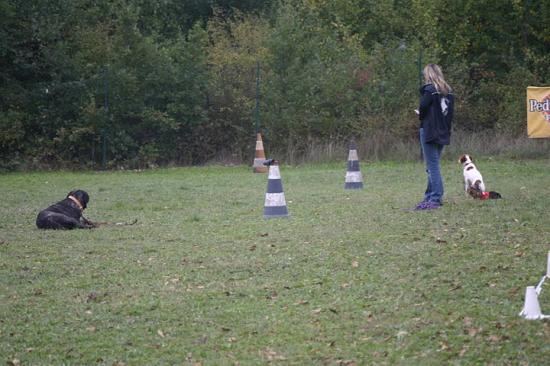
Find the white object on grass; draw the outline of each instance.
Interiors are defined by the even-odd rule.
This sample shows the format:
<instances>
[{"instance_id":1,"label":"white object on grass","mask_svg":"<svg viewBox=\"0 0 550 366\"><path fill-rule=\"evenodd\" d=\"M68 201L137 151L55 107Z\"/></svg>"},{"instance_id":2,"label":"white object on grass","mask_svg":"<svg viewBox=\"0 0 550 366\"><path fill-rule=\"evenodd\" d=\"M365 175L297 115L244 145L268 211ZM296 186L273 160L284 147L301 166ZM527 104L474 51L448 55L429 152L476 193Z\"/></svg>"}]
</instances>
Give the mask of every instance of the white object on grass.
<instances>
[{"instance_id":1,"label":"white object on grass","mask_svg":"<svg viewBox=\"0 0 550 366\"><path fill-rule=\"evenodd\" d=\"M528 286L526 289L524 306L522 310L518 315L529 320L545 319L550 318L550 316L542 314L538 300L538 296L534 286Z\"/></svg>"}]
</instances>

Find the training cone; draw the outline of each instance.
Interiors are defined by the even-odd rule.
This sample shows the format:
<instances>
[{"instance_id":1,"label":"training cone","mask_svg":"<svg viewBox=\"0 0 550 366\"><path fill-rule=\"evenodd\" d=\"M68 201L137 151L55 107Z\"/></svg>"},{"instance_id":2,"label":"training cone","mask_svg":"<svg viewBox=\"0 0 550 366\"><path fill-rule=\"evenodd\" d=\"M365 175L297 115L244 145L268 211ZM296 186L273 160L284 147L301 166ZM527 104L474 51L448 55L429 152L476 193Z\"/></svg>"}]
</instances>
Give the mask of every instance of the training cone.
<instances>
[{"instance_id":1,"label":"training cone","mask_svg":"<svg viewBox=\"0 0 550 366\"><path fill-rule=\"evenodd\" d=\"M281 217L289 216L286 204L279 168L277 160L269 159L263 163L269 167L267 190L265 197L264 212L264 218Z\"/></svg>"},{"instance_id":2,"label":"training cone","mask_svg":"<svg viewBox=\"0 0 550 366\"><path fill-rule=\"evenodd\" d=\"M350 144L348 157L347 170L345 178L345 189L363 189L363 180L359 165L357 149L355 142L351 142Z\"/></svg>"},{"instance_id":3,"label":"training cone","mask_svg":"<svg viewBox=\"0 0 550 366\"><path fill-rule=\"evenodd\" d=\"M253 164L253 172L256 173L266 173L268 170L267 166L263 164L266 159L263 144L262 138L260 133L257 133L256 143L255 156Z\"/></svg>"},{"instance_id":4,"label":"training cone","mask_svg":"<svg viewBox=\"0 0 550 366\"><path fill-rule=\"evenodd\" d=\"M547 318L550 316L542 315L540 307L538 300L538 296L534 286L528 286L526 289L524 306L522 311L518 314L522 317L526 319L533 320Z\"/></svg>"}]
</instances>

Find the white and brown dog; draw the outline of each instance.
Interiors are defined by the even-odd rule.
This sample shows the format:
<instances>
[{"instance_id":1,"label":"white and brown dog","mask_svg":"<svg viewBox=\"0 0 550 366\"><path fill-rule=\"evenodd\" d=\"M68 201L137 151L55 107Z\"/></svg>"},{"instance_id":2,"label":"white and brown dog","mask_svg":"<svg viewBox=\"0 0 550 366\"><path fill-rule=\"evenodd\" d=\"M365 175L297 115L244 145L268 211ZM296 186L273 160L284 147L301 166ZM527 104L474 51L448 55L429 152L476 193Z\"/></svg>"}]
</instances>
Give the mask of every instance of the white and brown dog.
<instances>
[{"instance_id":1,"label":"white and brown dog","mask_svg":"<svg viewBox=\"0 0 550 366\"><path fill-rule=\"evenodd\" d=\"M463 167L464 182L464 186L465 192L474 198L483 200L488 199L498 199L502 198L501 194L497 192L491 191L487 192L485 189L485 184L483 178L481 174L473 163L473 159L469 154L460 155L459 162Z\"/></svg>"},{"instance_id":2,"label":"white and brown dog","mask_svg":"<svg viewBox=\"0 0 550 366\"><path fill-rule=\"evenodd\" d=\"M463 166L464 188L466 193L470 187L475 187L485 193L485 185L481 174L473 163L473 160L471 156L467 154L463 154L465 155L461 155L458 161Z\"/></svg>"}]
</instances>

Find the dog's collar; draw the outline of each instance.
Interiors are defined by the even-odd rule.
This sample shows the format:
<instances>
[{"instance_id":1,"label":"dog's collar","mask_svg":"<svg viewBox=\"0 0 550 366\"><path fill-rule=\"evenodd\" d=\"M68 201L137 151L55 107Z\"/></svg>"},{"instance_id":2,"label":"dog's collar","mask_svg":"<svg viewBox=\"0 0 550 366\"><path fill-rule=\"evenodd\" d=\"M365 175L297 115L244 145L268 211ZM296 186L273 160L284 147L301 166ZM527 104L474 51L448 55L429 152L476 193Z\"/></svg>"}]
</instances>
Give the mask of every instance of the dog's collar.
<instances>
[{"instance_id":1,"label":"dog's collar","mask_svg":"<svg viewBox=\"0 0 550 366\"><path fill-rule=\"evenodd\" d=\"M83 211L83 207L81 203L80 203L78 199L77 199L73 196L70 195L66 198L68 198L74 202L79 208L82 212Z\"/></svg>"}]
</instances>

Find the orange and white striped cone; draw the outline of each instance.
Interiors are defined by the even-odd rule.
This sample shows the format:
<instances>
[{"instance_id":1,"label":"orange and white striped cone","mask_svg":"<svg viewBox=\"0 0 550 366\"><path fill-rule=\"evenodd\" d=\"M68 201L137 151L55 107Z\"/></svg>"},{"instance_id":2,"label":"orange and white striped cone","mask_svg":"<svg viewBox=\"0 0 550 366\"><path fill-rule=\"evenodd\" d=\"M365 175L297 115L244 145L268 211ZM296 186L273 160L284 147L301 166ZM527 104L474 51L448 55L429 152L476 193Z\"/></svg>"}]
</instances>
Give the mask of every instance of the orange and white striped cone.
<instances>
[{"instance_id":1,"label":"orange and white striped cone","mask_svg":"<svg viewBox=\"0 0 550 366\"><path fill-rule=\"evenodd\" d=\"M278 163L276 160L270 159L265 161L265 165L269 166L267 190L265 197L264 212L264 218L281 217L289 216L282 184Z\"/></svg>"},{"instance_id":2,"label":"orange and white striped cone","mask_svg":"<svg viewBox=\"0 0 550 366\"><path fill-rule=\"evenodd\" d=\"M345 189L363 189L363 178L360 170L358 157L356 144L352 141L350 144L348 157L347 170L345 178Z\"/></svg>"},{"instance_id":3,"label":"orange and white striped cone","mask_svg":"<svg viewBox=\"0 0 550 366\"><path fill-rule=\"evenodd\" d=\"M266 159L263 145L262 138L260 133L257 133L256 147L255 152L255 156L253 164L253 172L256 173L266 173L268 170L267 166L263 164Z\"/></svg>"}]
</instances>

